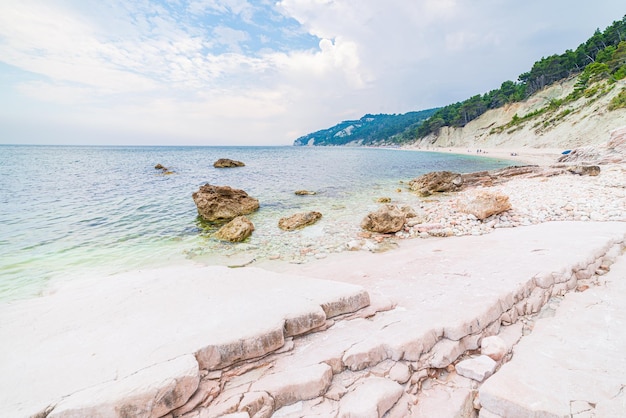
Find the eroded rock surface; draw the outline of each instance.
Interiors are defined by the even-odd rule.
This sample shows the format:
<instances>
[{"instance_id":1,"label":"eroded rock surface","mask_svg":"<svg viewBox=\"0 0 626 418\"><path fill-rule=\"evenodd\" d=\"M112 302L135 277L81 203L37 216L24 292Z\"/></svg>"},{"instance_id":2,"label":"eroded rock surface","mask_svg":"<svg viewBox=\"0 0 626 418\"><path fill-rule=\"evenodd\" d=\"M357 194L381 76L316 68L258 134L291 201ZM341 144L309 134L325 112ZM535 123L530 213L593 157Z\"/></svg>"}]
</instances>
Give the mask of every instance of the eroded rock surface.
<instances>
[{"instance_id":1,"label":"eroded rock surface","mask_svg":"<svg viewBox=\"0 0 626 418\"><path fill-rule=\"evenodd\" d=\"M463 179L461 174L448 171L438 171L436 172L430 172L410 181L409 184L411 190L422 196L428 196L437 193L458 191L463 185Z\"/></svg>"},{"instance_id":2,"label":"eroded rock surface","mask_svg":"<svg viewBox=\"0 0 626 418\"><path fill-rule=\"evenodd\" d=\"M253 223L245 216L238 216L222 227L216 232L215 237L222 240L233 242L242 242L251 235L255 228Z\"/></svg>"},{"instance_id":3,"label":"eroded rock surface","mask_svg":"<svg viewBox=\"0 0 626 418\"><path fill-rule=\"evenodd\" d=\"M457 207L462 212L474 215L477 219L482 220L494 215L499 214L512 208L509 199L509 197L501 193L486 191L479 191L459 201Z\"/></svg>"},{"instance_id":4,"label":"eroded rock surface","mask_svg":"<svg viewBox=\"0 0 626 418\"><path fill-rule=\"evenodd\" d=\"M246 165L243 162L235 160L225 158L221 158L214 162L213 166L216 168L223 168L242 167Z\"/></svg>"},{"instance_id":5,"label":"eroded rock surface","mask_svg":"<svg viewBox=\"0 0 626 418\"><path fill-rule=\"evenodd\" d=\"M322 213L315 211L309 211L311 212L297 213L288 217L284 217L279 220L278 225L280 229L287 230L293 230L303 228L307 226L311 225L315 223L322 218Z\"/></svg>"},{"instance_id":6,"label":"eroded rock surface","mask_svg":"<svg viewBox=\"0 0 626 418\"><path fill-rule=\"evenodd\" d=\"M407 217L407 213L397 206L395 205L386 204L381 206L378 210L367 215L361 222L361 228L369 231L381 233L394 233L402 229Z\"/></svg>"},{"instance_id":7,"label":"eroded rock surface","mask_svg":"<svg viewBox=\"0 0 626 418\"><path fill-rule=\"evenodd\" d=\"M238 189L234 189L229 186L218 186L206 184L199 188L192 196L197 208L199 214L204 220L212 222L215 221L230 220L236 217L254 212L259 208L259 200L249 196L245 191Z\"/></svg>"}]
</instances>

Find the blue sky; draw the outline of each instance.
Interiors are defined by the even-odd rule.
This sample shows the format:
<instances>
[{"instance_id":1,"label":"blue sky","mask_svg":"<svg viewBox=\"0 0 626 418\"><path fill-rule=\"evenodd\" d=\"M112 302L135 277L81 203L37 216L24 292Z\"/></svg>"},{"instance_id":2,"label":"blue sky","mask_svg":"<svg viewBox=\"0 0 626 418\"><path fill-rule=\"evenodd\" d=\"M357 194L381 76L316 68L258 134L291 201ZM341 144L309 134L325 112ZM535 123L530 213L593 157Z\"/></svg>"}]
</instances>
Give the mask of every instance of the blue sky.
<instances>
[{"instance_id":1,"label":"blue sky","mask_svg":"<svg viewBox=\"0 0 626 418\"><path fill-rule=\"evenodd\" d=\"M0 143L55 144L288 145L301 135L370 113L400 113L445 105L496 88L507 79L515 80L539 58L573 48L626 13L622 1L597 0L574 5L570 0L541 0L301 0L259 1L233 0L0 0Z\"/></svg>"}]
</instances>

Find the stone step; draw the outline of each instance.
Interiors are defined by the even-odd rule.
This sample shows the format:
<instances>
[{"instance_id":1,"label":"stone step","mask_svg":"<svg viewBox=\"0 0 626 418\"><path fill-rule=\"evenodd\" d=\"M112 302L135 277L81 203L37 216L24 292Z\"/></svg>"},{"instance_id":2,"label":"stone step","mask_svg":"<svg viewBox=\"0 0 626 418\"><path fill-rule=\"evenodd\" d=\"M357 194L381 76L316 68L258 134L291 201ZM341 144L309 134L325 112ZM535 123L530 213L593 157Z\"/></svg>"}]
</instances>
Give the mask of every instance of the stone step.
<instances>
[{"instance_id":1,"label":"stone step","mask_svg":"<svg viewBox=\"0 0 626 418\"><path fill-rule=\"evenodd\" d=\"M0 313L0 417L29 417L44 411L55 417L74 416L124 416L124 408L137 412L127 416L160 416L183 405L196 392L201 369L205 374L251 358L258 358L283 347L293 336L323 328L332 317L361 309L369 304L369 295L362 287L345 283L276 273L254 268L237 269L187 265L155 270L146 270L66 284L46 296L2 305Z\"/></svg>"},{"instance_id":2,"label":"stone step","mask_svg":"<svg viewBox=\"0 0 626 418\"><path fill-rule=\"evenodd\" d=\"M186 417L210 417L225 404L229 404L234 412L243 410L235 402L248 392L248 385L267 374L327 364L334 375L326 394L314 399L301 398L276 410L277 416L290 418L308 416L335 416L340 413L345 398L364 382L375 377L382 388L400 384L404 393L388 411L389 416L473 416L477 413L472 406L478 382L458 376L454 369L459 361L476 357L483 338L501 332L505 352L498 354L506 360L512 346L520 339L527 319L536 314L550 298L575 289L580 280L585 280L619 256L626 234L626 224L589 224L574 228L572 222L496 232L490 236L420 242L390 253L367 256L375 260L369 263L358 255L348 262L363 269L343 276L342 280L365 286L374 297L392 300L395 307L366 317L351 316L337 321L326 331L293 338L293 349L265 358L247 371L230 370L242 384L234 385L232 379L223 378L225 390L200 409ZM334 266L331 258L326 271L315 266L303 266L304 274L328 278L342 269ZM438 409L446 397L452 400L444 412ZM454 386L461 378L474 384ZM480 380L487 378L474 370L475 374L467 374ZM424 395L434 401L426 403ZM387 406L381 401L380 410Z\"/></svg>"}]
</instances>

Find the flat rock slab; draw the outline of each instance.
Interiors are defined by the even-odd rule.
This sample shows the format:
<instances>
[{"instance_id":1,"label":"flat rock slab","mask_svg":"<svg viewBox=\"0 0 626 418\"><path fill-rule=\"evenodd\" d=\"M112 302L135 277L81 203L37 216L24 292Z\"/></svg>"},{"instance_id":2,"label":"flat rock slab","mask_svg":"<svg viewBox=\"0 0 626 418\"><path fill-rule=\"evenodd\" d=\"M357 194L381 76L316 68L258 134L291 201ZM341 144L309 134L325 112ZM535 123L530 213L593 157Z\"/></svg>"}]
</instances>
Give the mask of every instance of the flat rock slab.
<instances>
[{"instance_id":1,"label":"flat rock slab","mask_svg":"<svg viewBox=\"0 0 626 418\"><path fill-rule=\"evenodd\" d=\"M544 318L537 322L532 333L521 340L514 350L513 359L483 384L480 390L480 399L484 412L480 416L517 417L537 416L546 417L594 416L601 417L613 417L624 416L626 409L626 317L626 257L621 256L604 278L606 285L588 288L585 292L568 294L557 309L554 317Z\"/></svg>"},{"instance_id":2,"label":"flat rock slab","mask_svg":"<svg viewBox=\"0 0 626 418\"><path fill-rule=\"evenodd\" d=\"M178 398L191 395L198 383L197 370L222 368L237 361L262 355L280 348L286 336L307 332L324 324L329 317L357 310L369 304L369 296L361 287L349 284L275 273L253 268L238 269L187 265L155 270L146 270L102 278L66 283L48 296L0 305L0 417L31 416L57 404L56 416L65 416L60 411L76 411L78 407L107 406L110 410L140 396L163 397L167 392ZM163 405L177 408L179 402L167 401L152 408L161 416L169 412ZM197 372L189 372L189 356ZM151 391L155 383L162 383L161 390ZM84 416L90 416L92 410L83 408ZM181 382L176 388L170 384L174 380Z\"/></svg>"}]
</instances>

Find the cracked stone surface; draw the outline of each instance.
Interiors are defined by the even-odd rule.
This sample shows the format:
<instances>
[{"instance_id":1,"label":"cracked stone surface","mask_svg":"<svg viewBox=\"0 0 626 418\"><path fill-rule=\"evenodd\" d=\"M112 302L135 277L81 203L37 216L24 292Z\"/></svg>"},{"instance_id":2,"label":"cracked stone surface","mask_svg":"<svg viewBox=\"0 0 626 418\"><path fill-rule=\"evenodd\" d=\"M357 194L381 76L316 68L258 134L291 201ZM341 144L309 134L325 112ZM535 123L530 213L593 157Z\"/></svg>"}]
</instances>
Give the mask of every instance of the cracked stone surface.
<instances>
[{"instance_id":1,"label":"cracked stone surface","mask_svg":"<svg viewBox=\"0 0 626 418\"><path fill-rule=\"evenodd\" d=\"M521 228L497 230L490 235L408 241L388 253L344 253L304 265L261 262L254 268L177 268L113 278L105 285L87 282L36 300L0 307L0 340L12 343L0 346L0 376L15 376L14 381L0 380L0 416L29 416L57 403L61 397L107 381L115 381L180 356L193 354L198 363L199 388L185 405L172 407L172 417L207 418L226 416L254 418L320 416L398 417L441 416L439 408L446 403L448 416L475 417L477 383L457 375L457 364L480 353L481 339L498 334L505 345L504 366L483 384L487 386L517 360L509 363L511 347L521 347L545 326L541 322L576 316L560 312L580 310L580 300L568 309L570 296L591 294L604 288L593 284L595 272L602 271L604 281L615 277L614 259L623 260L626 222L556 222ZM600 403L588 396L573 396L567 408L583 417L590 405L598 411L617 411L624 403L623 387L606 379L604 389L613 396ZM480 390L481 416L497 416L498 393ZM586 343L592 354L584 352L582 365L590 370L599 364L593 343ZM607 321L605 316L592 317L577 329L585 335L595 321ZM551 368L568 361L580 367L577 358L552 358ZM611 364L625 374L622 359L614 360L615 353ZM58 378L66 369L75 372L60 384ZM584 308L591 311L607 303L595 301ZM520 397L537 395L528 388L522 388ZM587 286L586 292L564 295ZM615 303L614 319L622 314Z\"/></svg>"},{"instance_id":2,"label":"cracked stone surface","mask_svg":"<svg viewBox=\"0 0 626 418\"><path fill-rule=\"evenodd\" d=\"M605 285L566 295L552 317L544 318L537 321L531 334L526 337L515 347L513 359L502 367L500 371L487 380L480 389L481 417L487 413L500 417L545 416L565 416L582 417L586 416L609 417L623 416L626 409L626 397L623 392L626 387L626 332L626 257L622 256L603 277Z\"/></svg>"},{"instance_id":3,"label":"cracked stone surface","mask_svg":"<svg viewBox=\"0 0 626 418\"><path fill-rule=\"evenodd\" d=\"M283 346L288 335L301 334L321 325L331 316L357 310L369 304L368 294L360 287L349 284L275 273L258 269L229 269L225 267L185 266L143 271L68 284L48 296L0 305L0 417L31 416L57 404L52 416L70 416L59 411L74 410L79 398L78 393L89 388L99 388L91 404L136 405L135 398L140 393L151 393L145 388L160 384L162 393L179 393L170 389L171 380L179 377L180 371L172 369L169 378L161 373L166 364L179 356L192 355L197 378L199 369L221 369L235 362L264 355ZM158 409L162 415L180 406L178 402L168 402L169 411ZM194 389L185 393L186 399L194 393ZM90 416L86 411L77 415ZM128 382L138 389L129 388Z\"/></svg>"}]
</instances>

